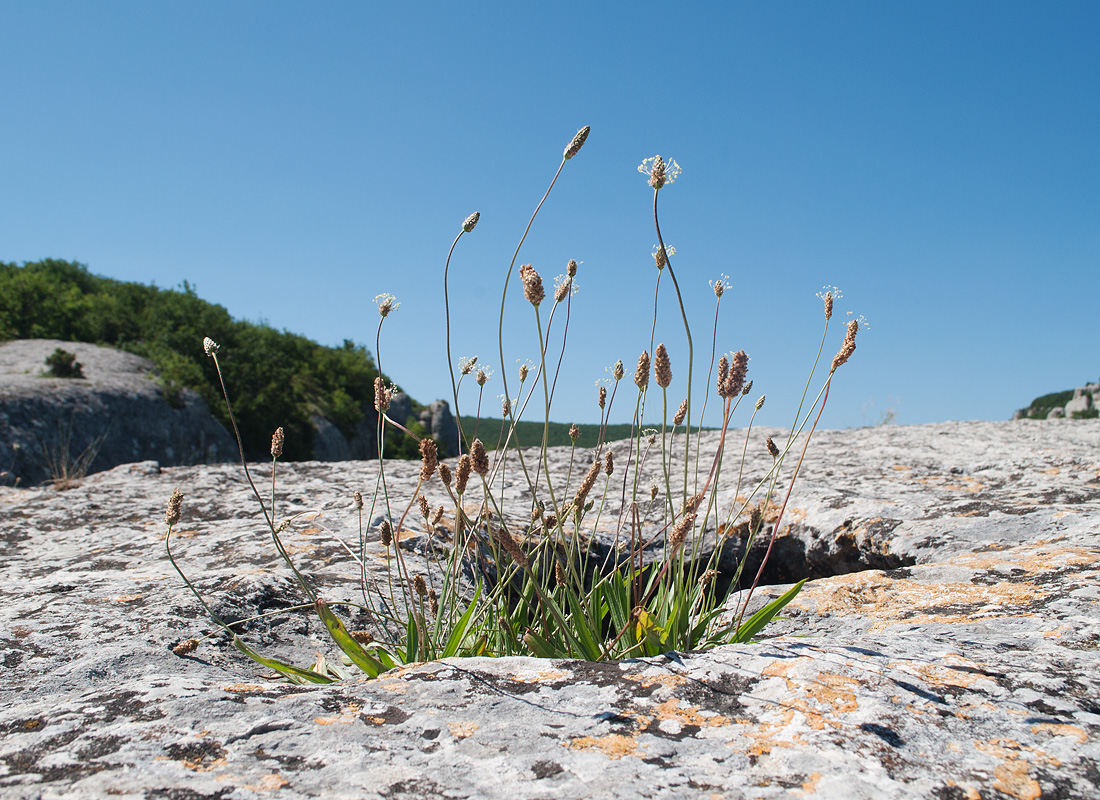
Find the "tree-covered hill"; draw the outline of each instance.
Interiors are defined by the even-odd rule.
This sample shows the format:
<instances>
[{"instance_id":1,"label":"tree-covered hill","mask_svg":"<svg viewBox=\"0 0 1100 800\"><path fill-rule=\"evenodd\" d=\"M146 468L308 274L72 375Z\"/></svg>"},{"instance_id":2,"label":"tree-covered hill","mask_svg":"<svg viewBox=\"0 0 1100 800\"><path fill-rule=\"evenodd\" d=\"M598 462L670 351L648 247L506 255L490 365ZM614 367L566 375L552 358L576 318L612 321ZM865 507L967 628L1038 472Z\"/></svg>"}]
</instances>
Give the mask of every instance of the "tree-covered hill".
<instances>
[{"instance_id":1,"label":"tree-covered hill","mask_svg":"<svg viewBox=\"0 0 1100 800\"><path fill-rule=\"evenodd\" d=\"M151 359L161 374L165 395L171 401L180 386L196 390L228 429L229 422L212 360L204 355L202 341L207 335L221 345L220 361L249 458L268 458L271 433L281 425L286 433L285 457L292 460L309 459L313 451L313 427L309 419L314 412L328 418L350 439L373 395L373 383L378 370L368 350L346 339L342 347L326 347L299 335L232 318L224 307L200 299L186 281L180 289L165 289L92 275L83 264L53 259L17 264L0 262L0 339L48 338L110 345ZM386 456L413 455L414 443L406 437L392 437Z\"/></svg>"}]
</instances>

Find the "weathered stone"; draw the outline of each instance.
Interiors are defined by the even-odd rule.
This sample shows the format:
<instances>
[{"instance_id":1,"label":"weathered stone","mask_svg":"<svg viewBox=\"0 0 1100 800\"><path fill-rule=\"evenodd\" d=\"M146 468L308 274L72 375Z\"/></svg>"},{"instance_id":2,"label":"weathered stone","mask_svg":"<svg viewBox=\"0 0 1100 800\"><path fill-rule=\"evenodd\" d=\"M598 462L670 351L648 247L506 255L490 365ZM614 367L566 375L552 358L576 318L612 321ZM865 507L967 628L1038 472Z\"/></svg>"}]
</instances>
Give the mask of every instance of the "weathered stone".
<instances>
[{"instance_id":1,"label":"weathered stone","mask_svg":"<svg viewBox=\"0 0 1100 800\"><path fill-rule=\"evenodd\" d=\"M406 420L412 413L412 402L408 395L403 392L397 392L392 395L390 407L386 414L402 425L406 424Z\"/></svg>"},{"instance_id":2,"label":"weathered stone","mask_svg":"<svg viewBox=\"0 0 1100 800\"><path fill-rule=\"evenodd\" d=\"M328 419L314 413L311 417L311 422L314 429L313 454L315 461L344 461L352 458L352 451L347 440L338 428Z\"/></svg>"},{"instance_id":3,"label":"weathered stone","mask_svg":"<svg viewBox=\"0 0 1100 800\"><path fill-rule=\"evenodd\" d=\"M1100 421L965 423L817 432L809 449L780 537L804 543L807 564L828 564L831 576L811 581L762 642L611 664L526 658L450 660L404 667L379 677L308 690L271 681L216 635L184 658L169 648L213 629L162 553L164 501L176 486L187 495L172 552L218 612L238 620L275 609L281 614L245 624L244 639L266 653L302 664L333 650L316 618L287 609L302 598L272 546L250 486L231 464L157 469L148 463L117 467L69 488L0 489L0 532L4 601L0 619L0 659L6 668L0 712L0 792L5 798L152 797L496 798L653 797L995 798L1090 797L1100 793ZM286 547L329 601L357 599L359 570L335 536L358 550L358 519L350 493L372 490L379 474L373 462L279 464L278 519L315 508L285 532ZM716 498L722 510L767 470L763 437L779 431L753 430L741 489L728 462ZM387 463L386 478L394 497L408 501L417 482L417 463ZM368 582L384 586L389 567L375 532L367 532ZM531 497L520 472L503 476L505 502L521 517ZM570 451L552 450L549 469L563 484ZM886 557L904 559L910 566L842 573ZM629 444L616 442L616 477L627 474ZM433 505L445 496L435 477L426 488ZM270 465L254 466L257 484L268 486ZM703 452L714 452L716 434L705 434ZM655 458L645 465L644 479L659 473Z\"/></svg>"},{"instance_id":4,"label":"weathered stone","mask_svg":"<svg viewBox=\"0 0 1100 800\"><path fill-rule=\"evenodd\" d=\"M458 429L457 424L450 410L448 401L443 400L436 400L430 404L428 408L430 415L429 431L439 444L441 457L448 457L458 455Z\"/></svg>"},{"instance_id":5,"label":"weathered stone","mask_svg":"<svg viewBox=\"0 0 1100 800\"><path fill-rule=\"evenodd\" d=\"M93 472L136 461L154 459L167 466L225 461L235 459L238 450L231 436L213 416L200 396L189 389L165 386L156 375L151 361L132 354L90 344L49 340L19 340L0 343L0 476L0 483L34 484L49 479L62 479L86 471ZM45 358L59 347L75 354L83 367L83 379L41 377Z\"/></svg>"},{"instance_id":6,"label":"weathered stone","mask_svg":"<svg viewBox=\"0 0 1100 800\"><path fill-rule=\"evenodd\" d=\"M1065 411L1063 407L1054 407L1048 412L1047 419L1060 419L1066 417Z\"/></svg>"},{"instance_id":7,"label":"weathered stone","mask_svg":"<svg viewBox=\"0 0 1100 800\"><path fill-rule=\"evenodd\" d=\"M1065 416L1071 418L1078 414L1082 414L1090 410L1093 406L1092 397L1091 393L1087 393L1081 389L1076 390L1074 398L1067 403L1064 408L1064 412Z\"/></svg>"}]
</instances>

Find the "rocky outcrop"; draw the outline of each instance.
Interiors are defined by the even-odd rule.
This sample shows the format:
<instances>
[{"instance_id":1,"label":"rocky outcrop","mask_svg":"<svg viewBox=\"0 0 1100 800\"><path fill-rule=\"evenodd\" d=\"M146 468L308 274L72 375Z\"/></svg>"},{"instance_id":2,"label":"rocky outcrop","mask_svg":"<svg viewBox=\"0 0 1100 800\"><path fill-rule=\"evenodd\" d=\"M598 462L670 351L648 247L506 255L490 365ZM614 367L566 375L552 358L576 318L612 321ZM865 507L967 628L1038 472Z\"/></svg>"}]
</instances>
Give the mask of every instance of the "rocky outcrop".
<instances>
[{"instance_id":1,"label":"rocky outcrop","mask_svg":"<svg viewBox=\"0 0 1100 800\"><path fill-rule=\"evenodd\" d=\"M236 444L195 391L164 385L157 377L151 361L132 354L90 344L49 340L19 340L0 343L0 483L28 485L51 479L63 480L127 463L155 458L165 465L214 463L236 458ZM75 355L82 368L83 378L57 378L42 376L45 359L59 347Z\"/></svg>"},{"instance_id":2,"label":"rocky outcrop","mask_svg":"<svg viewBox=\"0 0 1100 800\"><path fill-rule=\"evenodd\" d=\"M6 670L0 716L0 795L15 800L49 797L513 798L652 797L992 798L1093 797L1100 792L1100 422L959 423L816 433L781 534L794 557L784 568L819 574L758 643L609 664L527 658L449 660L403 667L379 677L308 689L276 682L215 635L186 658L173 655L170 646L213 629L162 553L164 501L177 486L187 495L174 553L218 611L237 619L288 607L301 600L272 548L248 485L233 465L162 468L150 462L117 467L68 488L0 489L1 657ZM359 570L337 538L357 549L358 520L349 495L376 486L377 464L354 462L279 465L278 518L313 509L286 531L286 546L329 601L359 599ZM277 657L303 664L334 650L314 617L291 610L246 624L245 640ZM390 492L407 501L417 485L418 463L397 461L385 467ZM372 533L366 559L369 585L384 587L390 565ZM767 468L762 431L752 433L746 482ZM519 479L503 488L507 504L522 513L529 497ZM562 480L570 460L568 449L551 451L550 470ZM445 495L434 477L425 489L433 505ZM727 508L738 489L723 484L718 501ZM621 476L628 445L614 444Z\"/></svg>"},{"instance_id":3,"label":"rocky outcrop","mask_svg":"<svg viewBox=\"0 0 1100 800\"><path fill-rule=\"evenodd\" d=\"M349 442L329 421L314 416L315 442L315 459L325 461L378 458L377 432L378 415L372 402L363 405L363 418L357 426L355 434ZM404 426L411 416L421 423L429 436L436 440L442 457L456 456L458 433L457 424L445 400L436 400L414 416L414 407L412 399L401 391L393 395L387 415ZM405 435L392 427L386 433L386 437L397 437Z\"/></svg>"},{"instance_id":4,"label":"rocky outcrop","mask_svg":"<svg viewBox=\"0 0 1100 800\"><path fill-rule=\"evenodd\" d=\"M1048 419L1077 418L1088 416L1095 416L1094 409L1100 409L1100 383L1089 383L1073 390L1073 397L1063 406L1058 406L1048 409L1044 417ZM1036 408L1018 410L1013 416L1014 420L1031 418L1036 416Z\"/></svg>"}]
</instances>

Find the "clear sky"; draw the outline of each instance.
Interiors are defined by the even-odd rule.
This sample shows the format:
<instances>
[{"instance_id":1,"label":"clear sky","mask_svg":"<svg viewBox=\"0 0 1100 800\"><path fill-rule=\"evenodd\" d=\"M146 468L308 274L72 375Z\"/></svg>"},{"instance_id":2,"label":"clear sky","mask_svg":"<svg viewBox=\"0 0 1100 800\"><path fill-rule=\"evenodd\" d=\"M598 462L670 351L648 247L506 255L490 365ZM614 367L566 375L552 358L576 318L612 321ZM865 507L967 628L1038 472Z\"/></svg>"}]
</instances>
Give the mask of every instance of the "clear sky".
<instances>
[{"instance_id":1,"label":"clear sky","mask_svg":"<svg viewBox=\"0 0 1100 800\"><path fill-rule=\"evenodd\" d=\"M466 215L480 210L481 224L460 242L451 266L453 354L479 357L497 371L486 389L490 411L499 414L498 308L510 255L576 129L591 125L589 142L563 172L520 254L551 283L571 257L582 262L554 418L563 421L596 421L595 382L617 358L632 366L649 341L654 286L652 192L635 168L654 153L677 160L684 173L660 195L662 227L693 323L698 376L707 370L714 299L707 281L728 274L717 350L747 350L756 394L769 396L758 422L789 424L820 337L822 285L842 288L835 324L849 311L868 319L852 361L840 370L822 423L832 428L876 423L892 408L899 423L1006 418L1037 395L1100 379L1097 337L1100 284L1100 2L924 2L518 3L0 2L0 261L71 258L106 276L176 288L185 280L240 319L261 320L332 345L350 338L375 350L376 294L391 291L402 304L382 329L381 366L420 401L449 396L442 318L442 269L447 250ZM506 367L514 390L516 358L536 356L533 318L514 282L507 315ZM682 328L666 278L656 335L671 348L679 402L686 368ZM839 346L843 324L831 328L826 363Z\"/></svg>"}]
</instances>

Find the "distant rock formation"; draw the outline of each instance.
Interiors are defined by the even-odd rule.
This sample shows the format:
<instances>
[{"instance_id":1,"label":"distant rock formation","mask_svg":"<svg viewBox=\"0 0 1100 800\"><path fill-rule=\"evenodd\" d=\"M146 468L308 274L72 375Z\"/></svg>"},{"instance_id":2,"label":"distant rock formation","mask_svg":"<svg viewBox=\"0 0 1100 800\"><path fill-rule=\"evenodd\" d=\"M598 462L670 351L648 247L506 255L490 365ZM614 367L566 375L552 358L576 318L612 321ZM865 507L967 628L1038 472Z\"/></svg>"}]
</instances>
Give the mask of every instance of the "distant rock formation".
<instances>
[{"instance_id":1,"label":"distant rock formation","mask_svg":"<svg viewBox=\"0 0 1100 800\"><path fill-rule=\"evenodd\" d=\"M16 340L0 343L0 485L31 485L54 479L70 479L133 462L155 460L165 467L231 461L239 457L236 442L195 391L162 383L151 360L113 348L84 343L53 340ZM314 433L313 459L327 462L377 458L377 414L372 401L364 401L364 415L350 441L331 420L315 413L312 418ZM438 443L441 457L453 456L457 448L457 425L446 401L437 400L417 413L407 394L396 393L388 414L404 425L412 416ZM59 348L74 355L83 368L83 378L49 377L46 359Z\"/></svg>"},{"instance_id":2,"label":"distant rock formation","mask_svg":"<svg viewBox=\"0 0 1100 800\"><path fill-rule=\"evenodd\" d=\"M330 421L319 415L313 415L312 420L314 428L314 459L320 461L364 460L378 458L377 430L378 416L372 401L363 404L363 418L356 427L355 433L350 440ZM458 439L457 424L445 400L437 400L415 414L412 399L402 391L393 395L387 416L403 425L412 417L422 424L427 434L437 441L441 458L457 455ZM392 428L386 433L386 437L406 435Z\"/></svg>"},{"instance_id":3,"label":"distant rock formation","mask_svg":"<svg viewBox=\"0 0 1100 800\"><path fill-rule=\"evenodd\" d=\"M162 385L150 360L111 348L82 343L35 339L0 342L0 485L30 485L53 479L66 480L134 461L155 460L166 466L215 463L234 459L238 453L234 441L195 391ZM45 361L58 347L75 355L84 368L82 378L45 377Z\"/></svg>"},{"instance_id":4,"label":"distant rock formation","mask_svg":"<svg viewBox=\"0 0 1100 800\"><path fill-rule=\"evenodd\" d=\"M1093 416L1093 409L1100 409L1100 382L1095 383L1088 383L1073 390L1073 397L1063 406L1055 406L1047 411L1045 418L1049 419L1072 418L1084 416ZM1020 409L1013 416L1014 420L1033 418L1036 414L1036 408Z\"/></svg>"}]
</instances>

